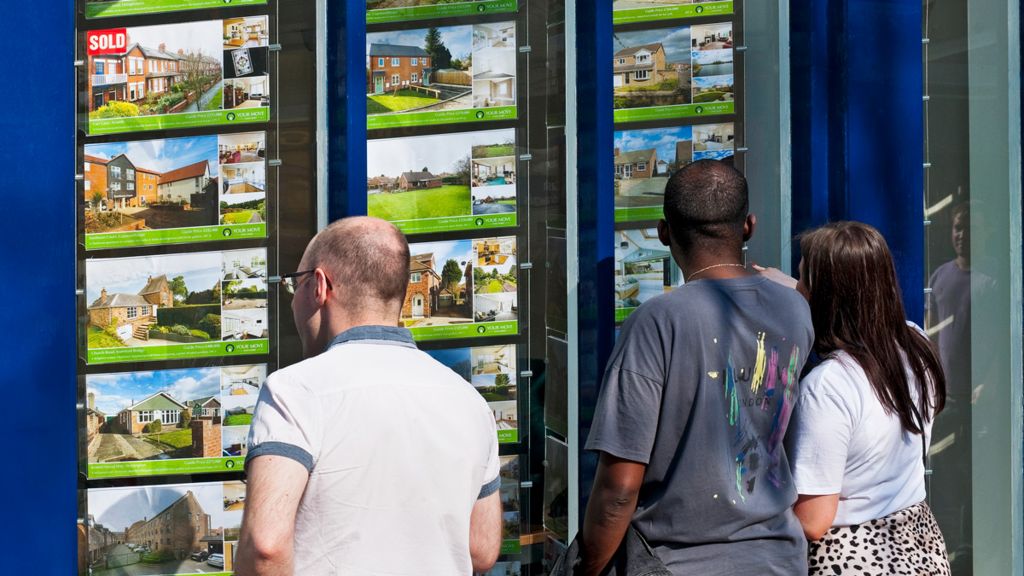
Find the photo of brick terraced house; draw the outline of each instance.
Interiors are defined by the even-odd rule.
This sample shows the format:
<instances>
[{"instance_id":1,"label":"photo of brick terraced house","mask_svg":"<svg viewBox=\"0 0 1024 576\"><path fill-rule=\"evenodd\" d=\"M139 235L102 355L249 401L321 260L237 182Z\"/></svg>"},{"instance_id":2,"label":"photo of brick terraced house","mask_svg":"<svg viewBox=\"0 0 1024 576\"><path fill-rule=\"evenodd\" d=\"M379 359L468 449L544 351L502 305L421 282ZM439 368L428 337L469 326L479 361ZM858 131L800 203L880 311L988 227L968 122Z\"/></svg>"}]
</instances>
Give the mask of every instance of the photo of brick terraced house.
<instances>
[{"instance_id":1,"label":"photo of brick terraced house","mask_svg":"<svg viewBox=\"0 0 1024 576\"><path fill-rule=\"evenodd\" d=\"M188 53L183 49L171 52L163 42L156 47L148 47L137 43L131 45L124 54L91 57L89 63L91 86L90 111L94 111L113 101L136 103L142 102L147 98L167 94L175 84L179 84L190 74L211 78L221 75L221 61L211 55ZM188 103L182 99L180 108L184 109ZM176 112L181 110L171 109L164 112Z\"/></svg>"},{"instance_id":2,"label":"photo of brick terraced house","mask_svg":"<svg viewBox=\"0 0 1024 576\"><path fill-rule=\"evenodd\" d=\"M144 519L134 523L125 531L125 539L127 543L144 545L154 552L166 550L173 552L175 557L182 559L193 550L205 548L201 542L211 531L210 515L206 513L192 491L187 491L183 496L148 520Z\"/></svg>"}]
</instances>

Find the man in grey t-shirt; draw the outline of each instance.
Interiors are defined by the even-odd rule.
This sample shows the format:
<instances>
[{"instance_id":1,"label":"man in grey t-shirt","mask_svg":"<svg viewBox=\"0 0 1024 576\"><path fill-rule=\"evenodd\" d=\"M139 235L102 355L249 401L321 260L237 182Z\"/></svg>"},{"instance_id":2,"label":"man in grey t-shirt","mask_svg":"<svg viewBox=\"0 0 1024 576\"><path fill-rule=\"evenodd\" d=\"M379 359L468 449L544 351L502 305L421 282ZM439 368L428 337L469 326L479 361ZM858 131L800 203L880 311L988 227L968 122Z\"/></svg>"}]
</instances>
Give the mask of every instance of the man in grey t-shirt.
<instances>
[{"instance_id":1,"label":"man in grey t-shirt","mask_svg":"<svg viewBox=\"0 0 1024 576\"><path fill-rule=\"evenodd\" d=\"M617 550L630 521L674 574L729 575L806 575L806 541L791 508L797 497L782 442L798 392L798 379L814 337L808 304L798 293L744 269L742 247L753 231L755 218L748 214L747 182L733 167L714 161L698 161L671 177L665 192L665 219L659 223L659 236L683 271L686 285L643 304L625 323L607 368L586 449L600 451L600 460L582 532L583 575L598 574Z\"/></svg>"}]
</instances>

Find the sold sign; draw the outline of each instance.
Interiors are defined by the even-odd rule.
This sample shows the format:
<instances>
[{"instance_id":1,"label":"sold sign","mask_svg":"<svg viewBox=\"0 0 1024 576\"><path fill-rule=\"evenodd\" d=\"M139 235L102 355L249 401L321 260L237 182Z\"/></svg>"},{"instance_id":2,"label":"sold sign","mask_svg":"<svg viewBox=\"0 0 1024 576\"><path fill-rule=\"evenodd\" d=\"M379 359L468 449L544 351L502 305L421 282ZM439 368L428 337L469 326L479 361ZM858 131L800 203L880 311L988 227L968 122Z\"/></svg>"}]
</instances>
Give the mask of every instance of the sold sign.
<instances>
[{"instance_id":1,"label":"sold sign","mask_svg":"<svg viewBox=\"0 0 1024 576\"><path fill-rule=\"evenodd\" d=\"M86 44L88 56L100 55L122 54L126 51L128 36L125 28L121 28L87 32Z\"/></svg>"}]
</instances>

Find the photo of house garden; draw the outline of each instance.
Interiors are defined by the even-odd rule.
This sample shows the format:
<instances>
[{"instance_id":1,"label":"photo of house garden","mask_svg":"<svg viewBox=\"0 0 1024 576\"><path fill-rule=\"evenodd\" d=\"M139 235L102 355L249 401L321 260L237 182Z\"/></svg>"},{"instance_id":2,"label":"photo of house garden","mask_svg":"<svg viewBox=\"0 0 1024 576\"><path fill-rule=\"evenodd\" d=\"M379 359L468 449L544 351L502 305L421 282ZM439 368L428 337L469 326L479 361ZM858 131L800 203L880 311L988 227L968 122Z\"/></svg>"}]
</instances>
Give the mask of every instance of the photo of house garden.
<instances>
[{"instance_id":1,"label":"photo of house garden","mask_svg":"<svg viewBox=\"0 0 1024 576\"><path fill-rule=\"evenodd\" d=\"M395 222L516 212L516 175L514 129L499 130L368 141L367 190L369 215Z\"/></svg>"},{"instance_id":2,"label":"photo of house garden","mask_svg":"<svg viewBox=\"0 0 1024 576\"><path fill-rule=\"evenodd\" d=\"M735 146L735 132L733 123L723 123L694 126L693 131L693 154L694 160L710 159L722 161L730 161L734 154Z\"/></svg>"},{"instance_id":3,"label":"photo of house garden","mask_svg":"<svg viewBox=\"0 0 1024 576\"><path fill-rule=\"evenodd\" d=\"M486 322L516 320L518 316L517 283L516 242L514 237L477 239L473 241L476 264L473 270L473 307L475 322Z\"/></svg>"},{"instance_id":4,"label":"photo of house garden","mask_svg":"<svg viewBox=\"0 0 1024 576\"><path fill-rule=\"evenodd\" d=\"M371 33L367 34L367 55L366 66L368 115L460 109L472 108L472 25Z\"/></svg>"},{"instance_id":5,"label":"photo of house garden","mask_svg":"<svg viewBox=\"0 0 1024 576\"><path fill-rule=\"evenodd\" d=\"M661 244L655 228L615 231L615 306L617 310L617 320L624 320L628 313L651 298L670 291L682 282L682 274L672 260L669 248Z\"/></svg>"},{"instance_id":6,"label":"photo of house garden","mask_svg":"<svg viewBox=\"0 0 1024 576\"><path fill-rule=\"evenodd\" d=\"M612 0L613 10L625 10L643 8L651 8L669 6L676 6L693 4L695 0Z\"/></svg>"},{"instance_id":7,"label":"photo of house garden","mask_svg":"<svg viewBox=\"0 0 1024 576\"><path fill-rule=\"evenodd\" d=\"M223 412L223 418L224 426L228 427L239 426L247 426L251 424L253 414L257 399L257 395L227 395L222 397L221 401Z\"/></svg>"},{"instance_id":8,"label":"photo of house garden","mask_svg":"<svg viewBox=\"0 0 1024 576\"><path fill-rule=\"evenodd\" d=\"M79 526L89 548L80 555L79 573L103 576L184 575L218 572L225 569L224 546L225 530L237 513L224 511L224 485L218 482L175 485L120 487L89 489L87 497L87 521ZM238 490L232 489L236 498Z\"/></svg>"},{"instance_id":9,"label":"photo of house garden","mask_svg":"<svg viewBox=\"0 0 1024 576\"><path fill-rule=\"evenodd\" d=\"M469 239L443 242L410 244L410 255L409 283L401 313L402 322L407 327L438 326L473 323L473 302L474 296L472 287L474 263L473 245Z\"/></svg>"},{"instance_id":10,"label":"photo of house garden","mask_svg":"<svg viewBox=\"0 0 1024 576\"><path fill-rule=\"evenodd\" d=\"M222 20L127 28L128 49L122 54L88 56L88 107L90 120L195 112L221 109L223 92L222 41Z\"/></svg>"},{"instance_id":11,"label":"photo of house garden","mask_svg":"<svg viewBox=\"0 0 1024 576\"><path fill-rule=\"evenodd\" d=\"M663 203L665 186L672 175L692 161L692 129L688 126L642 130L619 131L614 134L615 205L617 209L648 207L660 209Z\"/></svg>"},{"instance_id":12,"label":"photo of house garden","mask_svg":"<svg viewBox=\"0 0 1024 576\"><path fill-rule=\"evenodd\" d=\"M691 48L690 27L678 27L613 33L613 44L615 51L613 58L613 104L615 109L624 109L691 104Z\"/></svg>"}]
</instances>

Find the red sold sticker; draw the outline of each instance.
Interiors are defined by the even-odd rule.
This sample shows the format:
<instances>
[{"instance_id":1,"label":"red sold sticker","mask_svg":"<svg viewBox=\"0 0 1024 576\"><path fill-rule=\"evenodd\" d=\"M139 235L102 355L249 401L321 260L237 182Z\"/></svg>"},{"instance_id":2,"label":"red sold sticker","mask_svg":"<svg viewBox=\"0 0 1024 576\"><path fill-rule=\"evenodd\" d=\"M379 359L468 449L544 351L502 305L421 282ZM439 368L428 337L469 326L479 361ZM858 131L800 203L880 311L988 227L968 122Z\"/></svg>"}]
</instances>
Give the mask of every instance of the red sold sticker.
<instances>
[{"instance_id":1,"label":"red sold sticker","mask_svg":"<svg viewBox=\"0 0 1024 576\"><path fill-rule=\"evenodd\" d=\"M99 55L122 54L126 51L128 37L126 28L88 31L87 33L86 44L87 54L90 56Z\"/></svg>"}]
</instances>

